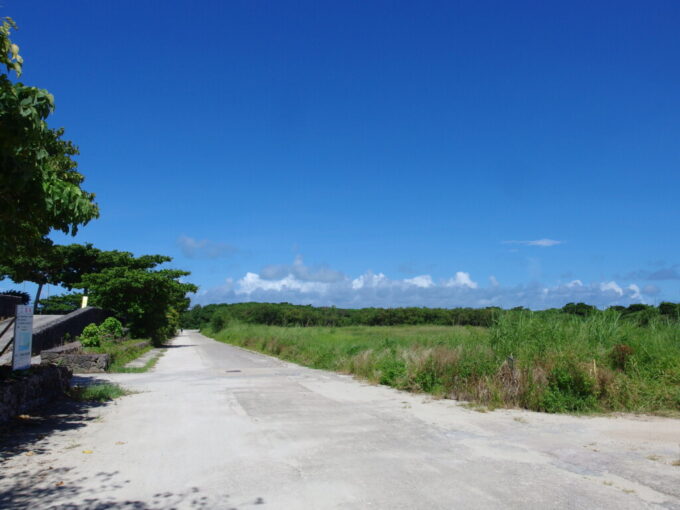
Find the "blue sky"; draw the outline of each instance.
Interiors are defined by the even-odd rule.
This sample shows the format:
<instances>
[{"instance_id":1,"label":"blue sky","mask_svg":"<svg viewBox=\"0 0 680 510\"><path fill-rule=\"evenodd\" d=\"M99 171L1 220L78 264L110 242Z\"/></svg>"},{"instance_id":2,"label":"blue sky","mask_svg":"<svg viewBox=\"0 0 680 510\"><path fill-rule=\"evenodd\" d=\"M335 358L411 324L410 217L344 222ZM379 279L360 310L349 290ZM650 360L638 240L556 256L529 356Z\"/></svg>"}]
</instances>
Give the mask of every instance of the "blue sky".
<instances>
[{"instance_id":1,"label":"blue sky","mask_svg":"<svg viewBox=\"0 0 680 510\"><path fill-rule=\"evenodd\" d=\"M680 91L680 4L676 1L526 2L484 1L450 2L118 1L114 2L5 0L0 13L14 18L21 28L14 36L26 61L22 81L53 92L58 109L50 121L80 147L79 167L86 176L85 189L95 192L103 214L72 239L54 235L59 242L91 242L100 248L172 255L174 266L189 270L200 289L194 303L258 300L353 306L560 306L571 300L603 305L680 300Z\"/></svg>"}]
</instances>

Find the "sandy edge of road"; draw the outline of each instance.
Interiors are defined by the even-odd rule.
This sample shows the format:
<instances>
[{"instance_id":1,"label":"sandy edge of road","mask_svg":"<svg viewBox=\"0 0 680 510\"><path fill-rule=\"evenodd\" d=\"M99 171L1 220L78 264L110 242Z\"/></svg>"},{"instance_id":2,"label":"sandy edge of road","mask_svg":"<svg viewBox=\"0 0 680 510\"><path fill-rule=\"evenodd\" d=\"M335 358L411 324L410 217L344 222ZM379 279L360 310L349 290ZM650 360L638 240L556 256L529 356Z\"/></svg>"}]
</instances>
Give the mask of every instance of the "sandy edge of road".
<instances>
[{"instance_id":1,"label":"sandy edge of road","mask_svg":"<svg viewBox=\"0 0 680 510\"><path fill-rule=\"evenodd\" d=\"M521 508L539 504L554 508L680 508L680 424L680 420L642 415L571 416L502 409L483 413L457 402L370 384L346 375L308 368L212 340L190 330L172 341L178 348L168 349L152 372L139 374L102 374L91 377L113 381L137 392L106 406L87 409L78 426L64 427L13 450L0 465L0 508L28 508L40 501L44 508L261 508L415 508Z\"/></svg>"}]
</instances>

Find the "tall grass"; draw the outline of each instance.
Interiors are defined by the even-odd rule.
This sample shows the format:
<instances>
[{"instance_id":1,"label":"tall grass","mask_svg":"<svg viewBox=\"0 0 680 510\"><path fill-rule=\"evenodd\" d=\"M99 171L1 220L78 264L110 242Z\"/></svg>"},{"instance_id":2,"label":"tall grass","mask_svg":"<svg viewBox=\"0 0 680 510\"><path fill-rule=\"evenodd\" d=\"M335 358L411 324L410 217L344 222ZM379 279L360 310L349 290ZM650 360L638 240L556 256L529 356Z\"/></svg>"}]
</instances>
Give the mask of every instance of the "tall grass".
<instances>
[{"instance_id":1,"label":"tall grass","mask_svg":"<svg viewBox=\"0 0 680 510\"><path fill-rule=\"evenodd\" d=\"M312 367L355 374L368 380L406 390L427 392L439 396L453 397L492 406L518 407L549 412L629 411L644 412L680 411L680 330L675 323L658 321L642 327L621 320L616 312L595 314L586 318L561 314L550 316L528 312L502 314L491 328L432 326L368 326L291 328L233 323L219 331L205 331L219 340L259 351Z\"/></svg>"}]
</instances>

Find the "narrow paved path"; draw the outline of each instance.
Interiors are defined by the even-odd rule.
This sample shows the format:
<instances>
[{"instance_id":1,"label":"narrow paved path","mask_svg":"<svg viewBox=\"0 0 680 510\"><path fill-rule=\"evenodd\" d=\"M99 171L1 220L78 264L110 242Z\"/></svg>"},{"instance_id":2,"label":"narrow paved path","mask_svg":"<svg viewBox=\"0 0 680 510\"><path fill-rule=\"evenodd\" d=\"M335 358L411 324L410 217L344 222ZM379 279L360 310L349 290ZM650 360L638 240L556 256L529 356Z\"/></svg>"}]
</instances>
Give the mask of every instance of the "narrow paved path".
<instances>
[{"instance_id":1,"label":"narrow paved path","mask_svg":"<svg viewBox=\"0 0 680 510\"><path fill-rule=\"evenodd\" d=\"M206 508L336 509L611 508L618 510L648 508L680 508L680 467L672 464L680 459L680 420L643 417L580 418L516 411L476 412L447 399L438 401L356 381L350 377L309 369L212 341L195 332L184 332L160 360L152 373L106 375L137 392L110 405L63 412L61 426L42 439L38 432L6 447L0 470L0 508L127 509Z\"/></svg>"}]
</instances>

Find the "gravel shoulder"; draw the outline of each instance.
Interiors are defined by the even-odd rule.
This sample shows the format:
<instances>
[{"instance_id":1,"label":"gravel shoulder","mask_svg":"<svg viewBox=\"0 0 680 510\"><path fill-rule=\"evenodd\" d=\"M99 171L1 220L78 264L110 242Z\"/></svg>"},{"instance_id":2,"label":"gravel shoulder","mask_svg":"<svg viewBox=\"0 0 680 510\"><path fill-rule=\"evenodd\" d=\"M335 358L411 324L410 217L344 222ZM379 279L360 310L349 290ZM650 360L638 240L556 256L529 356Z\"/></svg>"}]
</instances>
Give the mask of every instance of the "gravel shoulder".
<instances>
[{"instance_id":1,"label":"gravel shoulder","mask_svg":"<svg viewBox=\"0 0 680 510\"><path fill-rule=\"evenodd\" d=\"M669 508L680 510L680 420L637 416L577 417L508 410L481 413L449 400L437 400L355 380L349 376L314 370L217 342L190 330L176 338L151 372L135 374L104 374L82 379L112 380L136 392L106 406L71 405L38 424L25 426L0 446L0 508L76 508L80 509L225 508L322 509L357 508L402 509L499 508Z\"/></svg>"}]
</instances>

